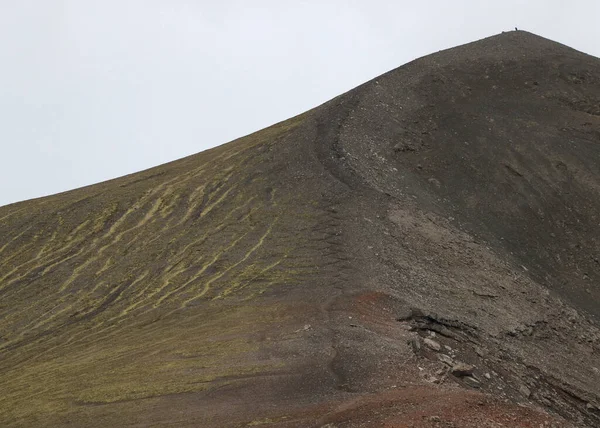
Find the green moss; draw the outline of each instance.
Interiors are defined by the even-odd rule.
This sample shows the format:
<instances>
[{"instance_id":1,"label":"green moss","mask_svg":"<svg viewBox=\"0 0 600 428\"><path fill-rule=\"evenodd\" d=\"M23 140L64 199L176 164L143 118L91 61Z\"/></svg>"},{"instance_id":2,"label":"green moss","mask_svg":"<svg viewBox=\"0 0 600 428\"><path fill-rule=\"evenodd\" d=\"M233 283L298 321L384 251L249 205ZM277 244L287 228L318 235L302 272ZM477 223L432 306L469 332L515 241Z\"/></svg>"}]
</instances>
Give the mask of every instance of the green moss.
<instances>
[{"instance_id":1,"label":"green moss","mask_svg":"<svg viewBox=\"0 0 600 428\"><path fill-rule=\"evenodd\" d=\"M196 392L279 369L282 362L264 358L259 345L251 340L255 333L280 324L287 314L278 307L264 307L264 300L253 300L271 287L294 285L304 270L293 267L301 241L281 243L287 226L275 219L286 214L288 200L259 173L271 156L270 150L304 119L300 116L211 151L121 179L53 197L49 212L61 214L45 218L29 208L14 214L0 212L14 245L7 246L0 272L6 279L0 286L11 288L1 302L6 313L0 322L4 342L0 346L3 356L0 424L17 420L25 425L57 416L86 413L86 404L115 404L151 400L165 395ZM241 303L232 307L212 299L216 296ZM307 215L295 221L313 221ZM24 225L11 226L16 219Z\"/></svg>"}]
</instances>

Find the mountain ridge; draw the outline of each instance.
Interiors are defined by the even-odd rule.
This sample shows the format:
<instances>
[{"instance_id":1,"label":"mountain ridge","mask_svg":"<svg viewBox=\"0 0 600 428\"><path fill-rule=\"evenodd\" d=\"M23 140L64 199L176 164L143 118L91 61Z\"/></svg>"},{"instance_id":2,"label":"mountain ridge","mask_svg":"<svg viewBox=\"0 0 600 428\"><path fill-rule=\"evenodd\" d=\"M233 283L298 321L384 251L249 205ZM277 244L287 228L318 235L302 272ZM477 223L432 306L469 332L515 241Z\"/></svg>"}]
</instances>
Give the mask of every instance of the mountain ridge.
<instances>
[{"instance_id":1,"label":"mountain ridge","mask_svg":"<svg viewBox=\"0 0 600 428\"><path fill-rule=\"evenodd\" d=\"M60 194L0 207L0 354L0 376L4 381L0 420L8 426L141 426L174 424L180 426L438 426L443 422L465 427L524 426L548 422L560 426L595 426L600 418L598 301L598 214L600 114L600 60L519 30L420 58L376 78L305 113L219 147L131 175ZM469 367L458 374L458 363Z\"/></svg>"}]
</instances>

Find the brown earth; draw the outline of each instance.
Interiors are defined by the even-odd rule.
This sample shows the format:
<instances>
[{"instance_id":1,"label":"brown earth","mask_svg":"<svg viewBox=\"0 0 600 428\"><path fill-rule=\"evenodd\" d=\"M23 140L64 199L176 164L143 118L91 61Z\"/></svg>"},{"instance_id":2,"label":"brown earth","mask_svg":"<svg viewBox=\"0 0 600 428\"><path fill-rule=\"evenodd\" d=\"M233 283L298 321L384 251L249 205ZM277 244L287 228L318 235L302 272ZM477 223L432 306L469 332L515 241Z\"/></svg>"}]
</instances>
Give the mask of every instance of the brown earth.
<instances>
[{"instance_id":1,"label":"brown earth","mask_svg":"<svg viewBox=\"0 0 600 428\"><path fill-rule=\"evenodd\" d=\"M297 117L209 151L125 177L57 195L0 207L0 425L29 427L186 426L209 427L600 427L600 60L521 30L503 34L413 61Z\"/></svg>"}]
</instances>

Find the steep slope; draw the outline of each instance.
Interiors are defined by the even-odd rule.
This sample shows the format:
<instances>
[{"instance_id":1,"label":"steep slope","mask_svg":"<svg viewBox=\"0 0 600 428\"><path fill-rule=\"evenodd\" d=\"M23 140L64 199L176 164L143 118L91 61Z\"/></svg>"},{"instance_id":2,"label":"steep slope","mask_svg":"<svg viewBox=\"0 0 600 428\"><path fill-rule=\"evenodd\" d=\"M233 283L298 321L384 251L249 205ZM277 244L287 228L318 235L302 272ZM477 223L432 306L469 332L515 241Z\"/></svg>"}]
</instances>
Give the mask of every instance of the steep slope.
<instances>
[{"instance_id":1,"label":"steep slope","mask_svg":"<svg viewBox=\"0 0 600 428\"><path fill-rule=\"evenodd\" d=\"M0 208L0 424L6 426L278 426L282 427L441 426L480 427L515 426L598 426L600 422L600 303L599 272L600 201L600 60L520 30L503 34L416 60L361 86L309 112L207 152L101 184Z\"/></svg>"}]
</instances>

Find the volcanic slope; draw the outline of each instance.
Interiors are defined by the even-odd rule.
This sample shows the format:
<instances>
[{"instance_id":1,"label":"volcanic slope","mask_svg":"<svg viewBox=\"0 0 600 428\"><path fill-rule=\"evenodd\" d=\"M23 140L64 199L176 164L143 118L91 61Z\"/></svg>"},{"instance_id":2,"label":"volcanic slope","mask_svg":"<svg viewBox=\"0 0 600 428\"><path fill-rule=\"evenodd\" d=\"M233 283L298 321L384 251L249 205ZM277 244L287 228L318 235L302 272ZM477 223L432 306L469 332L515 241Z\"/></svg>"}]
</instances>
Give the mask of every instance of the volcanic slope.
<instances>
[{"instance_id":1,"label":"volcanic slope","mask_svg":"<svg viewBox=\"0 0 600 428\"><path fill-rule=\"evenodd\" d=\"M0 425L34 427L180 426L209 427L481 427L600 427L600 60L520 30L503 34L415 60L297 117L206 152L125 177L48 197L0 207Z\"/></svg>"}]
</instances>

